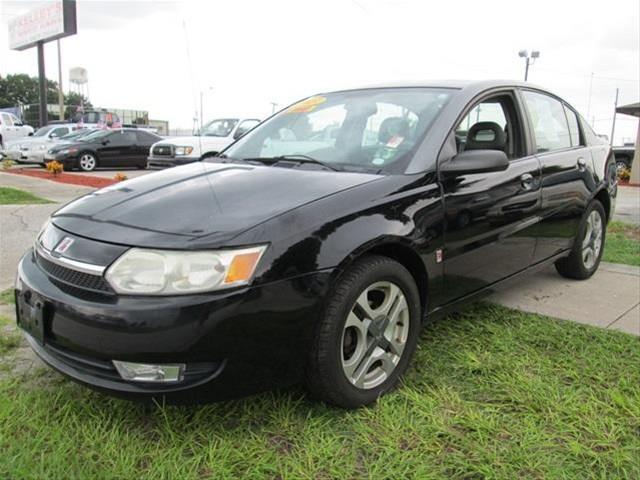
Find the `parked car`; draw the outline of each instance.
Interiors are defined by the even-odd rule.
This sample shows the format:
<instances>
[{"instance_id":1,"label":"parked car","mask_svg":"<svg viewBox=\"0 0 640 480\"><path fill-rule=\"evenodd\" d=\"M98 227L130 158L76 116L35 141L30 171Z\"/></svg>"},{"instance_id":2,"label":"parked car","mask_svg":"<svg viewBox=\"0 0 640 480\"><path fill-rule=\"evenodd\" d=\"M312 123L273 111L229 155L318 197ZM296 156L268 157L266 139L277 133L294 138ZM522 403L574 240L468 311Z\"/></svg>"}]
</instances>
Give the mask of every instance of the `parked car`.
<instances>
[{"instance_id":1,"label":"parked car","mask_svg":"<svg viewBox=\"0 0 640 480\"><path fill-rule=\"evenodd\" d=\"M217 155L222 150L260 123L258 119L223 118L210 121L194 136L167 138L153 145L149 153L149 165L155 167L168 167L190 163Z\"/></svg>"},{"instance_id":2,"label":"parked car","mask_svg":"<svg viewBox=\"0 0 640 480\"><path fill-rule=\"evenodd\" d=\"M147 167L147 154L151 145L161 139L157 135L141 130L124 128L122 129L114 129L98 130L74 141L55 146L48 150L45 156L45 161L57 160L63 164L65 170L71 170L77 168L87 172L99 167L136 167L142 169Z\"/></svg>"},{"instance_id":3,"label":"parked car","mask_svg":"<svg viewBox=\"0 0 640 480\"><path fill-rule=\"evenodd\" d=\"M22 163L43 163L46 150L53 144L69 133L73 132L78 129L75 124L55 124L42 127L31 136L14 140L6 143L4 153L7 158Z\"/></svg>"},{"instance_id":4,"label":"parked car","mask_svg":"<svg viewBox=\"0 0 640 480\"><path fill-rule=\"evenodd\" d=\"M448 82L393 85L315 95L285 109L231 145L218 157L129 180L82 197L54 213L19 266L16 290L18 322L33 350L52 367L86 386L130 398L164 397L167 402L220 399L302 382L316 398L347 408L369 404L395 387L410 363L423 325L523 273L551 263L563 277L586 280L597 270L604 247L605 229L614 209L616 192L615 161L610 146L602 144L575 110L561 98L528 83L489 81L465 84ZM338 125L336 134L320 135L328 125Z\"/></svg>"},{"instance_id":5,"label":"parked car","mask_svg":"<svg viewBox=\"0 0 640 480\"><path fill-rule=\"evenodd\" d=\"M23 124L23 122L11 113L5 112L0 112L0 147L4 146L6 142L33 135L34 130L31 126Z\"/></svg>"},{"instance_id":6,"label":"parked car","mask_svg":"<svg viewBox=\"0 0 640 480\"><path fill-rule=\"evenodd\" d=\"M635 145L632 143L626 143L622 146L613 146L613 152L615 156L616 164L616 168L618 172L620 172L627 168L630 169L632 164L635 153Z\"/></svg>"}]
</instances>

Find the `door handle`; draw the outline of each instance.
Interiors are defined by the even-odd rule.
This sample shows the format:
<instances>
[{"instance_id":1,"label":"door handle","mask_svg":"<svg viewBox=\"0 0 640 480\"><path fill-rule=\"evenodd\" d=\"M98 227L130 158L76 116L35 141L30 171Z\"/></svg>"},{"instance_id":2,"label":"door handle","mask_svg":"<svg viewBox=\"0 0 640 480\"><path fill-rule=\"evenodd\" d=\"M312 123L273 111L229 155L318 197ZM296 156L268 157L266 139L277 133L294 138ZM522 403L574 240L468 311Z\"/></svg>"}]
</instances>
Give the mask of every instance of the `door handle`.
<instances>
[{"instance_id":1,"label":"door handle","mask_svg":"<svg viewBox=\"0 0 640 480\"><path fill-rule=\"evenodd\" d=\"M532 188L534 180L534 178L530 173L526 173L521 175L520 179L522 187L528 190Z\"/></svg>"},{"instance_id":2,"label":"door handle","mask_svg":"<svg viewBox=\"0 0 640 480\"><path fill-rule=\"evenodd\" d=\"M579 157L577 161L577 165L579 170L584 171L586 167L586 162L584 158L583 157Z\"/></svg>"}]
</instances>

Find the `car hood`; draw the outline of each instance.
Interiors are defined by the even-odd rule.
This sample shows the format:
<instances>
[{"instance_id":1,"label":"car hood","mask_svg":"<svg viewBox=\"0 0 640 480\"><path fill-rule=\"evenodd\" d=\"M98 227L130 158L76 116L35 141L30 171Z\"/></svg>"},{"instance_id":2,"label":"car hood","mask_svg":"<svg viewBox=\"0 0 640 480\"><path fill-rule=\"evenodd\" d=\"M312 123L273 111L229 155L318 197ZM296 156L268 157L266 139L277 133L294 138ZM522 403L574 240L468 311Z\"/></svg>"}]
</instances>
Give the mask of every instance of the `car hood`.
<instances>
[{"instance_id":1,"label":"car hood","mask_svg":"<svg viewBox=\"0 0 640 480\"><path fill-rule=\"evenodd\" d=\"M133 180L122 182L77 199L56 212L51 221L60 228L74 234L106 242L154 248L204 248L221 246L242 232L274 217L319 199L356 186L383 178L378 175L291 168L200 162L145 175Z\"/></svg>"},{"instance_id":2,"label":"car hood","mask_svg":"<svg viewBox=\"0 0 640 480\"><path fill-rule=\"evenodd\" d=\"M36 144L42 143L46 143L45 139L41 137L21 137L21 138L8 141L5 144L6 149L16 148L20 148L21 145L28 145L30 146Z\"/></svg>"},{"instance_id":3,"label":"car hood","mask_svg":"<svg viewBox=\"0 0 640 480\"><path fill-rule=\"evenodd\" d=\"M156 143L157 144L171 145L180 146L186 146L199 147L200 145L221 144L226 144L230 143L230 139L228 137L198 136L185 136L181 137L173 137L164 139Z\"/></svg>"}]
</instances>

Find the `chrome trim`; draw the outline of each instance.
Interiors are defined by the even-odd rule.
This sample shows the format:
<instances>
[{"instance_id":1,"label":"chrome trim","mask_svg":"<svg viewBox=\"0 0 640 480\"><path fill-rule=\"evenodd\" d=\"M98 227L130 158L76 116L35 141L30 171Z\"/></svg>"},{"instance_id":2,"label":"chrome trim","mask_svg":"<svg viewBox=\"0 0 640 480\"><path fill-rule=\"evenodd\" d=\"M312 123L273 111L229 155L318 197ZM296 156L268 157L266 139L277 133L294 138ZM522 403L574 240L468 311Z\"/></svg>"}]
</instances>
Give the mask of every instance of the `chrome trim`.
<instances>
[{"instance_id":1,"label":"chrome trim","mask_svg":"<svg viewBox=\"0 0 640 480\"><path fill-rule=\"evenodd\" d=\"M37 241L35 245L37 252L46 259L61 266L65 267L91 275L102 276L107 266L102 266L78 261L63 257L58 257L54 256Z\"/></svg>"}]
</instances>

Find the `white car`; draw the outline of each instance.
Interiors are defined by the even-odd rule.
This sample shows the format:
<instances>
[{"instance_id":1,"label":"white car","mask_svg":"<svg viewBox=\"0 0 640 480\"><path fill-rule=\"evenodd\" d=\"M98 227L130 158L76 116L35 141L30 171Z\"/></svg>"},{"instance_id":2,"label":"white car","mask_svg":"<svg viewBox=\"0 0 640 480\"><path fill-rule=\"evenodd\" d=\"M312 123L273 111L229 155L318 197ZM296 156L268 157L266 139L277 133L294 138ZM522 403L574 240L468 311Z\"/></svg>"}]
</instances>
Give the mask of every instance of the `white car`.
<instances>
[{"instance_id":1,"label":"white car","mask_svg":"<svg viewBox=\"0 0 640 480\"><path fill-rule=\"evenodd\" d=\"M148 160L149 166L162 167L175 166L193 162L216 155L225 148L260 123L260 120L253 118L222 118L213 120L203 126L198 135L181 137L168 138L154 144L150 149Z\"/></svg>"},{"instance_id":2,"label":"white car","mask_svg":"<svg viewBox=\"0 0 640 480\"><path fill-rule=\"evenodd\" d=\"M5 142L3 153L6 158L19 162L32 163L44 163L44 154L51 145L70 133L78 129L76 124L54 124L39 128L32 136L21 138Z\"/></svg>"},{"instance_id":3,"label":"white car","mask_svg":"<svg viewBox=\"0 0 640 480\"><path fill-rule=\"evenodd\" d=\"M30 126L26 125L13 114L6 112L0 112L0 147L3 147L7 142L32 135L34 133L34 129Z\"/></svg>"}]
</instances>

